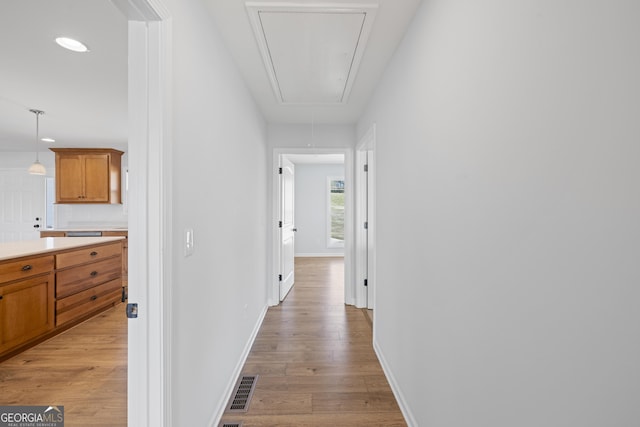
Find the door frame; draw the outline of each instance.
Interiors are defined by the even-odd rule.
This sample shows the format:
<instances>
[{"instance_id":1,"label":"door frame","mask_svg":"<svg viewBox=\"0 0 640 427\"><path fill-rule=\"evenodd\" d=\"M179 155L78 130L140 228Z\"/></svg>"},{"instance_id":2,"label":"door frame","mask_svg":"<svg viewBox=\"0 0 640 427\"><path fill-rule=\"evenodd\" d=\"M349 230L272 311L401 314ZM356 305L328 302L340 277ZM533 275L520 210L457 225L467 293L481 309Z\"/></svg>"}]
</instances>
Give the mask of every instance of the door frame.
<instances>
[{"instance_id":1,"label":"door frame","mask_svg":"<svg viewBox=\"0 0 640 427\"><path fill-rule=\"evenodd\" d=\"M376 129L375 122L359 140L356 149L356 217L355 238L356 242L355 267L355 283L356 307L375 309L376 269L375 232L376 228L375 215L376 174L375 161ZM364 164L368 164L368 172L364 173ZM364 278L367 278L368 287L364 287ZM364 229L364 220L368 223L367 230Z\"/></svg>"},{"instance_id":2,"label":"door frame","mask_svg":"<svg viewBox=\"0 0 640 427\"><path fill-rule=\"evenodd\" d=\"M165 249L172 247L171 194L171 136L172 26L169 12L160 0L114 0L114 4L128 19L128 50L129 168L130 174L129 201L129 282L135 285L129 287L129 303L138 303L138 318L128 320L128 426L171 426L171 350L172 342L171 319L171 286L172 264L171 251Z\"/></svg>"},{"instance_id":3,"label":"door frame","mask_svg":"<svg viewBox=\"0 0 640 427\"><path fill-rule=\"evenodd\" d=\"M272 189L271 204L271 218L270 235L271 259L268 270L267 286L268 304L274 306L279 305L279 282L278 278L281 260L278 223L279 219L279 210L280 190L278 169L281 165L280 160L283 156L299 154L344 154L345 178L345 236L344 259L344 303L350 305L355 305L355 286L353 278L353 256L354 240L353 236L354 206L353 150L348 148L323 148L301 147L299 148L273 148L271 163L270 185Z\"/></svg>"}]
</instances>

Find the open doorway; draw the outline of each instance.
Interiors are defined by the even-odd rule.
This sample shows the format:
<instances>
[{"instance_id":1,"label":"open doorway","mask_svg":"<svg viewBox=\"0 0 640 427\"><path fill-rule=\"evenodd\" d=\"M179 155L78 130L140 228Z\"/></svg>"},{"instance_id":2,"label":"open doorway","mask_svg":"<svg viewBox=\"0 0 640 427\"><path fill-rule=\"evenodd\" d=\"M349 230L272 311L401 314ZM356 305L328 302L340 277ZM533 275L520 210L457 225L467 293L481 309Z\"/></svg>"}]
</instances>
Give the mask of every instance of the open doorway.
<instances>
[{"instance_id":1,"label":"open doorway","mask_svg":"<svg viewBox=\"0 0 640 427\"><path fill-rule=\"evenodd\" d=\"M275 166L273 207L274 215L274 255L273 268L276 280L272 290L271 304L275 305L282 302L295 283L295 276L290 284L295 266L295 259L331 257L344 257L344 303L354 304L351 275L352 228L353 208L351 154L348 150L290 149L274 150L274 162Z\"/></svg>"},{"instance_id":2,"label":"open doorway","mask_svg":"<svg viewBox=\"0 0 640 427\"><path fill-rule=\"evenodd\" d=\"M281 246L281 260L280 301L284 300L293 286L295 279L294 273L296 261L302 258L344 257L345 184L344 173L344 154L282 154L278 171L280 182L280 218L279 223Z\"/></svg>"}]
</instances>

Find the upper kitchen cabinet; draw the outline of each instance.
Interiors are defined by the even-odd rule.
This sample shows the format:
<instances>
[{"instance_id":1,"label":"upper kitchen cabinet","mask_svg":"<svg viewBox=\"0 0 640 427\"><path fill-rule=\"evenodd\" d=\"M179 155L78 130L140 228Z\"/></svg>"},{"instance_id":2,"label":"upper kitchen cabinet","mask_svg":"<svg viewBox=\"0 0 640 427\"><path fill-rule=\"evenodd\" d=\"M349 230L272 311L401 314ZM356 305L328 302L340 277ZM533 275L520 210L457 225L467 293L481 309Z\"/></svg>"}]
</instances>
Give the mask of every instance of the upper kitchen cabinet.
<instances>
[{"instance_id":1,"label":"upper kitchen cabinet","mask_svg":"<svg viewBox=\"0 0 640 427\"><path fill-rule=\"evenodd\" d=\"M55 161L56 203L66 204L71 203L75 204L82 203L98 203L121 204L121 160L123 152L111 149L49 148L55 152Z\"/></svg>"}]
</instances>

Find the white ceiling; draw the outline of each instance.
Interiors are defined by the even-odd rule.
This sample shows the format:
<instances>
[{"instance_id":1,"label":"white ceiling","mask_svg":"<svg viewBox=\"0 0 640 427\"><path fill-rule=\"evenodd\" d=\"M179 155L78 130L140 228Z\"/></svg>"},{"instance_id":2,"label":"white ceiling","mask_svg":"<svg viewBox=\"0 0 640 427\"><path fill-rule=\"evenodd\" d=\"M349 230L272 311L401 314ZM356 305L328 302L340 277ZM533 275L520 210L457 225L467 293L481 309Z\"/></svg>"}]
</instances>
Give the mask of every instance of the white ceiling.
<instances>
[{"instance_id":1,"label":"white ceiling","mask_svg":"<svg viewBox=\"0 0 640 427\"><path fill-rule=\"evenodd\" d=\"M295 5L283 3L274 4L262 3L247 3L247 8L259 49L277 101L286 104L338 104L347 103L375 18L377 5L353 7L328 7L317 4Z\"/></svg>"},{"instance_id":2,"label":"white ceiling","mask_svg":"<svg viewBox=\"0 0 640 427\"><path fill-rule=\"evenodd\" d=\"M45 110L45 115L40 118L40 137L53 137L57 142L47 145L43 143L40 149L45 151L48 146L65 147L100 146L118 148L127 147L127 23L125 17L107 0L3 0L0 4L0 151L34 151L36 121L35 116L29 109ZM84 54L73 53L58 46L53 40L60 35L76 38L87 44L91 51Z\"/></svg>"},{"instance_id":3,"label":"white ceiling","mask_svg":"<svg viewBox=\"0 0 640 427\"><path fill-rule=\"evenodd\" d=\"M0 151L33 151L35 143L35 116L27 110L34 108L46 111L40 119L40 137L53 137L57 142L47 145L41 142L40 151L49 147L108 147L127 149L127 23L124 17L109 0L1 0L0 5ZM313 17L309 25L292 25L289 19L279 32L281 16L268 24L271 47L279 56L277 63L287 65L280 72L290 97L288 102L276 96L251 21L251 12L242 0L202 0L208 7L217 26L266 120L271 123L356 123L385 67L421 0L334 0L329 3L306 0L295 0L295 8L322 5L321 8L364 9L372 20L369 34L353 34L353 15L335 20ZM56 46L54 38L61 35L77 38L87 44L91 52L83 54L73 53ZM335 92L337 86L326 83L340 78L354 79L341 83L342 99L338 102L321 98L328 92L317 91L319 86ZM318 49L333 53L346 48L351 61L327 61L320 53L301 55ZM313 40L312 44L297 41L294 49L281 45L294 37L300 31L299 40ZM252 4L259 9L270 2L254 0ZM316 77L315 81L307 85L308 76ZM307 74L301 79L301 68ZM362 57L359 67L354 62Z\"/></svg>"},{"instance_id":4,"label":"white ceiling","mask_svg":"<svg viewBox=\"0 0 640 427\"><path fill-rule=\"evenodd\" d=\"M319 5L338 8L361 8L371 5L377 5L374 21L347 102L342 104L294 104L290 105L280 102L275 95L251 24L250 14L243 0L204 0L212 12L212 16L253 95L269 123L320 123L351 124L358 120L386 66L412 18L421 0L336 0L324 2L316 0L294 0L290 2L275 2L271 0L250 0L251 5L292 4L300 6ZM302 61L306 60L304 56L291 55ZM306 34L301 33L298 38L305 38ZM324 31L331 32L334 28L328 28Z\"/></svg>"}]
</instances>

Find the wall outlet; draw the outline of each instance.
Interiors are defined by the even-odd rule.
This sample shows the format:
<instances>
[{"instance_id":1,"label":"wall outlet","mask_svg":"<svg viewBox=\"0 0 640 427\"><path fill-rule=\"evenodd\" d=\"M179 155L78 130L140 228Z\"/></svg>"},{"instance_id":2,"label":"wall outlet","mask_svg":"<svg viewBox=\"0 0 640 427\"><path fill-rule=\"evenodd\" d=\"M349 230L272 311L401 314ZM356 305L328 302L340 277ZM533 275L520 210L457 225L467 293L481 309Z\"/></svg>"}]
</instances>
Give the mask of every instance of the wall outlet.
<instances>
[{"instance_id":1,"label":"wall outlet","mask_svg":"<svg viewBox=\"0 0 640 427\"><path fill-rule=\"evenodd\" d=\"M184 256L187 257L193 254L194 250L194 234L193 229L185 229L185 237Z\"/></svg>"}]
</instances>

